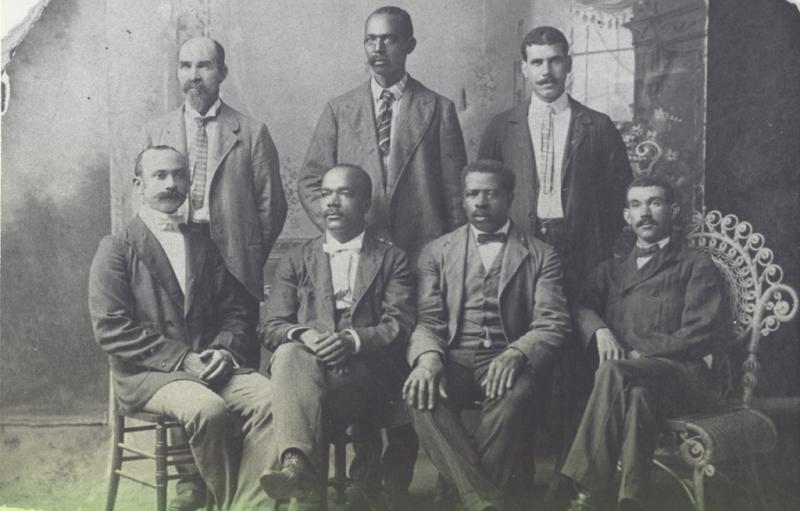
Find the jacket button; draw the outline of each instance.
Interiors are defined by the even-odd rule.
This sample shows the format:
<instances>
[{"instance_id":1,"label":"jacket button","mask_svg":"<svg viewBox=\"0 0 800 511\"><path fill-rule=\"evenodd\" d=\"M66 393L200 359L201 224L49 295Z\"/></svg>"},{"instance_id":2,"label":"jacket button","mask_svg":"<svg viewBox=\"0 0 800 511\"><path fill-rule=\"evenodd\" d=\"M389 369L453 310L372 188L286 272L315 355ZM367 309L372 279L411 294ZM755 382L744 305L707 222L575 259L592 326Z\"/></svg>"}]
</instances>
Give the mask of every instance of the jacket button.
<instances>
[{"instance_id":1,"label":"jacket button","mask_svg":"<svg viewBox=\"0 0 800 511\"><path fill-rule=\"evenodd\" d=\"M536 217L535 213L534 212L530 212L532 213L529 213L528 217L531 219L535 219Z\"/></svg>"},{"instance_id":2,"label":"jacket button","mask_svg":"<svg viewBox=\"0 0 800 511\"><path fill-rule=\"evenodd\" d=\"M546 226L542 226L540 229L540 231L542 234L546 234L548 230Z\"/></svg>"},{"instance_id":3,"label":"jacket button","mask_svg":"<svg viewBox=\"0 0 800 511\"><path fill-rule=\"evenodd\" d=\"M160 365L162 368L166 367L166 363L162 361L160 364Z\"/></svg>"}]
</instances>

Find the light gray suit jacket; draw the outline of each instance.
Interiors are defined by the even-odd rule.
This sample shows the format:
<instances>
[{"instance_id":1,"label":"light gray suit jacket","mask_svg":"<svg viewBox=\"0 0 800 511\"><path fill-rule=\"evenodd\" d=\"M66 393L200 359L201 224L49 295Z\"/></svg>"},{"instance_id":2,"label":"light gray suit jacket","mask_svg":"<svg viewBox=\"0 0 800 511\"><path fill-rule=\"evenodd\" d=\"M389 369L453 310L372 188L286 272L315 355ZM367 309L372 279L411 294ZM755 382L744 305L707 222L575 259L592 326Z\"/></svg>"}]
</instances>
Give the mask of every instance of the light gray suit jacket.
<instances>
[{"instance_id":1,"label":"light gray suit jacket","mask_svg":"<svg viewBox=\"0 0 800 511\"><path fill-rule=\"evenodd\" d=\"M510 345L524 353L534 371L546 368L570 331L570 318L562 285L562 271L558 256L553 248L523 232L512 223L503 255L498 293L501 322L506 338ZM464 300L464 283L466 272L469 225L466 225L431 242L424 248L417 265L417 324L412 333L408 353L409 364L413 366L418 356L427 351L436 351L445 356L449 345L456 340L460 332Z\"/></svg>"},{"instance_id":2,"label":"light gray suit jacket","mask_svg":"<svg viewBox=\"0 0 800 511\"><path fill-rule=\"evenodd\" d=\"M383 165L378 143L372 94L369 81L328 103L319 120L307 152L298 183L299 198L308 215L320 230L324 230L320 203L322 175L338 162L359 165L368 172L373 182L372 205L367 221L374 231L389 238L414 258L425 243L465 222L461 201L461 170L467 161L461 129L453 102L428 89L410 76L399 107L393 130L391 152L384 178Z\"/></svg>"},{"instance_id":3,"label":"light gray suit jacket","mask_svg":"<svg viewBox=\"0 0 800 511\"><path fill-rule=\"evenodd\" d=\"M210 175L207 179L210 187L209 200L211 237L221 253L227 268L256 299L263 299L263 268L271 249L282 229L286 216L287 206L279 170L278 154L266 126L223 104L217 115L223 130L217 147L210 147L208 156ZM148 125L145 131L145 146L166 144L188 155L182 106Z\"/></svg>"}]
</instances>

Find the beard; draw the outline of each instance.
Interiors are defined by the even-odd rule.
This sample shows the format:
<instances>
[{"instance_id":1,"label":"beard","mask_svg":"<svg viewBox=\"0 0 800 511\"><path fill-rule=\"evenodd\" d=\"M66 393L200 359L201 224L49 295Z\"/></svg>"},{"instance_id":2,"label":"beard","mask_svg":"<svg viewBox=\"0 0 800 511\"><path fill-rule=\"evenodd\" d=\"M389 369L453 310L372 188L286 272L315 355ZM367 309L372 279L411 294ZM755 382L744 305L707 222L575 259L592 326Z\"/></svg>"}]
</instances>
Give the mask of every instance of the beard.
<instances>
[{"instance_id":1,"label":"beard","mask_svg":"<svg viewBox=\"0 0 800 511\"><path fill-rule=\"evenodd\" d=\"M199 113L204 115L215 99L215 96L205 87L201 85L193 85L191 83L184 85L183 90L188 103L190 107Z\"/></svg>"}]
</instances>

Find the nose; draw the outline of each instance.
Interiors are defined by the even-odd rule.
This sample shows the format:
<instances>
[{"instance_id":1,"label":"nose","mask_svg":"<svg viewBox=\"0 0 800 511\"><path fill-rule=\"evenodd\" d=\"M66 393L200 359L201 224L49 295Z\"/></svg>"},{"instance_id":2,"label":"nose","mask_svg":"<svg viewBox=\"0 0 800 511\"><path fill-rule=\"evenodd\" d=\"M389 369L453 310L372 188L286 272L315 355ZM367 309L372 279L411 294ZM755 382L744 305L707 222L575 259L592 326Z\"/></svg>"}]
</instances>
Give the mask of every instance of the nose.
<instances>
[{"instance_id":1,"label":"nose","mask_svg":"<svg viewBox=\"0 0 800 511\"><path fill-rule=\"evenodd\" d=\"M196 66L192 66L190 72L190 76L192 80L197 80L199 77L199 68Z\"/></svg>"},{"instance_id":2,"label":"nose","mask_svg":"<svg viewBox=\"0 0 800 511\"><path fill-rule=\"evenodd\" d=\"M479 193L476 197L475 206L483 208L483 207L487 207L488 203L488 197L487 195L483 193Z\"/></svg>"},{"instance_id":3,"label":"nose","mask_svg":"<svg viewBox=\"0 0 800 511\"><path fill-rule=\"evenodd\" d=\"M340 204L340 200L338 194L334 193L333 193L328 196L327 201L327 206L330 207L338 207Z\"/></svg>"},{"instance_id":4,"label":"nose","mask_svg":"<svg viewBox=\"0 0 800 511\"><path fill-rule=\"evenodd\" d=\"M375 41L375 52L378 53L382 53L384 52L386 48L384 40L382 38L378 37Z\"/></svg>"}]
</instances>

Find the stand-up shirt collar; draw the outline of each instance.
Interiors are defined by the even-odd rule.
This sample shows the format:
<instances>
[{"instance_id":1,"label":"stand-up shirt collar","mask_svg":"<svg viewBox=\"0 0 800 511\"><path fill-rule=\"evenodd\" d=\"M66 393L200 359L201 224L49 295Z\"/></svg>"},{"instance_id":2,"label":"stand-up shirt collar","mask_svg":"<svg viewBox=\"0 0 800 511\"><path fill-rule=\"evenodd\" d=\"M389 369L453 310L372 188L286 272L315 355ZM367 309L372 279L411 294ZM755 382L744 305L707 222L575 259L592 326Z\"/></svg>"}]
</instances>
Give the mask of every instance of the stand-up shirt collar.
<instances>
[{"instance_id":1,"label":"stand-up shirt collar","mask_svg":"<svg viewBox=\"0 0 800 511\"><path fill-rule=\"evenodd\" d=\"M541 100L535 94L531 94L530 110L529 111L534 114L532 117L536 118L540 118L546 110L549 105L553 110L556 116L569 109L569 97L565 90L555 101L549 103Z\"/></svg>"},{"instance_id":2,"label":"stand-up shirt collar","mask_svg":"<svg viewBox=\"0 0 800 511\"><path fill-rule=\"evenodd\" d=\"M395 101L398 101L402 96L407 85L409 77L408 72L397 82L386 89L393 94ZM373 98L376 103L380 98L381 92L385 89L381 87L373 76L370 81Z\"/></svg>"},{"instance_id":3,"label":"stand-up shirt collar","mask_svg":"<svg viewBox=\"0 0 800 511\"><path fill-rule=\"evenodd\" d=\"M141 219L152 232L161 231L175 232L179 231L178 225L185 222L185 215L180 207L176 212L169 214L154 209L143 203L139 209L138 214Z\"/></svg>"},{"instance_id":4,"label":"stand-up shirt collar","mask_svg":"<svg viewBox=\"0 0 800 511\"><path fill-rule=\"evenodd\" d=\"M188 101L185 101L184 106L187 119L202 118L213 118L217 115L222 103L219 97L216 100L204 115L201 114L191 107Z\"/></svg>"}]
</instances>

